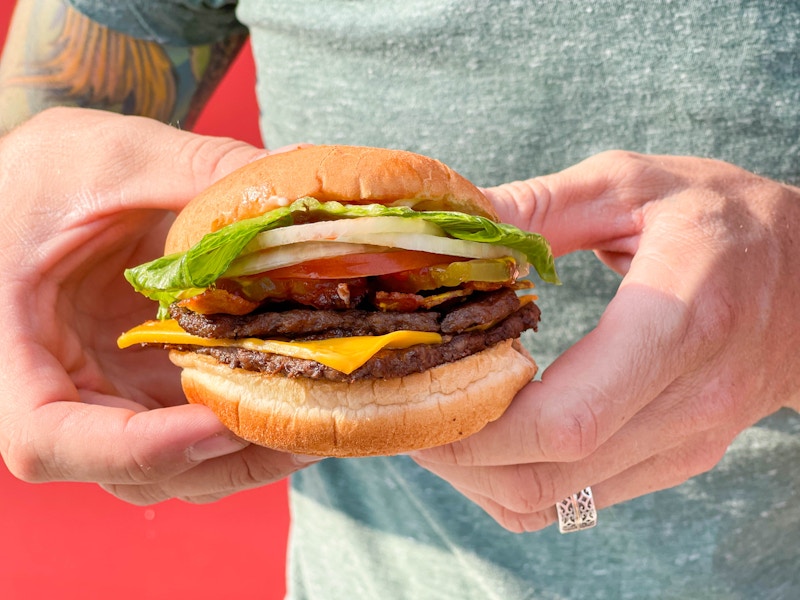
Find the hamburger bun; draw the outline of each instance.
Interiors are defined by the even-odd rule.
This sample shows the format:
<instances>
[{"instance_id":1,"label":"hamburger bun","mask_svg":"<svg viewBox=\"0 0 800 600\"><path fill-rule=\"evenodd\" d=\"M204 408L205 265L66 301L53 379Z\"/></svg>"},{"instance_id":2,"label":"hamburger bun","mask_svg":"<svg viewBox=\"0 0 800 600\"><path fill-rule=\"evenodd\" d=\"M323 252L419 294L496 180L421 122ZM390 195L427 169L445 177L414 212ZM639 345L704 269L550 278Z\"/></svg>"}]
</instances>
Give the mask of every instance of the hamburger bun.
<instances>
[{"instance_id":1,"label":"hamburger bun","mask_svg":"<svg viewBox=\"0 0 800 600\"><path fill-rule=\"evenodd\" d=\"M312 146L267 156L244 166L218 181L191 201L181 212L170 230L165 246L165 254L187 250L204 236L234 222L261 215L299 198L310 196L322 202L335 201L346 203L390 205L399 201L416 210L440 210L461 212L485 217L497 222L498 218L491 204L477 187L440 161L406 151L366 147L336 146Z\"/></svg>"},{"instance_id":2,"label":"hamburger bun","mask_svg":"<svg viewBox=\"0 0 800 600\"><path fill-rule=\"evenodd\" d=\"M463 359L400 378L367 380L346 383L267 375L241 369L232 369L208 357L189 352L170 351L171 362L182 368L182 385L188 401L209 406L225 425L239 437L263 446L302 454L341 457L389 455L447 444L471 435L501 416L517 393L536 374L536 363L518 342L509 340Z\"/></svg>"}]
</instances>

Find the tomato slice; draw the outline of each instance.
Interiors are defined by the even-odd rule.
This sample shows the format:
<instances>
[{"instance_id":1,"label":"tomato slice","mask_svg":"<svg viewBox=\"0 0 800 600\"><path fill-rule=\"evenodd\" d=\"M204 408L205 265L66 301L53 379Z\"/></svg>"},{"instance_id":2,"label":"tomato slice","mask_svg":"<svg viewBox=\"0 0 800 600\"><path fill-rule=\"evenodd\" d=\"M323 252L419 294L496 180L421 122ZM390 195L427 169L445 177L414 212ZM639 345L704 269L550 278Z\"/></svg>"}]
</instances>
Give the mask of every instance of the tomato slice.
<instances>
[{"instance_id":1,"label":"tomato slice","mask_svg":"<svg viewBox=\"0 0 800 600\"><path fill-rule=\"evenodd\" d=\"M397 272L418 269L439 264L445 264L465 259L459 257L415 251L399 250L390 252L353 254L321 259L310 260L300 264L272 270L262 274L272 279L304 278L317 279L343 279L384 275Z\"/></svg>"}]
</instances>

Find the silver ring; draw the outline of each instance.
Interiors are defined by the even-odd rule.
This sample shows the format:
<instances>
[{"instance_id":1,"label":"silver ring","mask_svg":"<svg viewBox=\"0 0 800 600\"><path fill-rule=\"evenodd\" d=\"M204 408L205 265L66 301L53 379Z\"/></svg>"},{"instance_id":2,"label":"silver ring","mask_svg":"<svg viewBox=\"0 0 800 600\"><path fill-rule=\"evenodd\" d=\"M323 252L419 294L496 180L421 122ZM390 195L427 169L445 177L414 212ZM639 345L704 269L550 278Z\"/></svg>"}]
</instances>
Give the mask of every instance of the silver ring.
<instances>
[{"instance_id":1,"label":"silver ring","mask_svg":"<svg viewBox=\"0 0 800 600\"><path fill-rule=\"evenodd\" d=\"M556 506L558 514L559 530L561 534L579 531L591 528L596 526L598 517L593 498L591 488L587 486L586 488L570 496L559 502Z\"/></svg>"}]
</instances>

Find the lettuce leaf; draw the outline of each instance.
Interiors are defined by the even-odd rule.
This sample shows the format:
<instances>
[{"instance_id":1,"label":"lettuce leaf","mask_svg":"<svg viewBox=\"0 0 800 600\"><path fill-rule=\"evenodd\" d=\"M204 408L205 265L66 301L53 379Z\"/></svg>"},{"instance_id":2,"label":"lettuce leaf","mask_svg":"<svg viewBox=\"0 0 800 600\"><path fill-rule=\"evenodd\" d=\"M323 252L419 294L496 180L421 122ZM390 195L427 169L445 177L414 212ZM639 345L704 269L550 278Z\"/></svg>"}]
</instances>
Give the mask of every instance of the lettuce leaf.
<instances>
[{"instance_id":1,"label":"lettuce leaf","mask_svg":"<svg viewBox=\"0 0 800 600\"><path fill-rule=\"evenodd\" d=\"M135 290L160 304L160 318L166 314L166 308L187 290L206 288L216 281L260 232L304 222L370 216L396 216L410 218L420 218L433 222L454 238L510 247L523 253L543 281L554 284L560 284L549 244L540 234L526 232L507 224L496 223L486 218L449 211L418 211L402 206L389 207L377 204L361 205L342 204L338 202L320 202L314 198L306 197L257 217L236 222L205 236L188 251L165 256L125 271L125 277Z\"/></svg>"}]
</instances>

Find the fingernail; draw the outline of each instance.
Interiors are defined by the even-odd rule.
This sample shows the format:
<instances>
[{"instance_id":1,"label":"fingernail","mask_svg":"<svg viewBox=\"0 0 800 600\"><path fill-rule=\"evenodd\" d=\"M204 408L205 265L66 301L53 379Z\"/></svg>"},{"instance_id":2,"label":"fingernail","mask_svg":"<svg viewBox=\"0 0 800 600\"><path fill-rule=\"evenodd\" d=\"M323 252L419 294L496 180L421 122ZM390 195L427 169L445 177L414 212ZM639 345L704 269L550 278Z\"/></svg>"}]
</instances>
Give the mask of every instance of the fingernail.
<instances>
[{"instance_id":1,"label":"fingernail","mask_svg":"<svg viewBox=\"0 0 800 600\"><path fill-rule=\"evenodd\" d=\"M259 152L249 161L250 163L259 161L260 160L268 156L273 153L266 149L261 152Z\"/></svg>"},{"instance_id":2,"label":"fingernail","mask_svg":"<svg viewBox=\"0 0 800 600\"><path fill-rule=\"evenodd\" d=\"M250 443L230 433L222 432L202 440L194 444L186 449L186 457L191 462L199 462L226 455L239 451L248 446Z\"/></svg>"},{"instance_id":3,"label":"fingernail","mask_svg":"<svg viewBox=\"0 0 800 600\"><path fill-rule=\"evenodd\" d=\"M288 152L299 149L308 148L313 146L315 144L305 143L296 143L279 147L279 148L269 150L269 154L276 154Z\"/></svg>"},{"instance_id":4,"label":"fingernail","mask_svg":"<svg viewBox=\"0 0 800 600\"><path fill-rule=\"evenodd\" d=\"M316 456L300 454L294 454L293 456L296 463L301 466L305 466L313 464L322 461L327 457L321 456Z\"/></svg>"}]
</instances>

